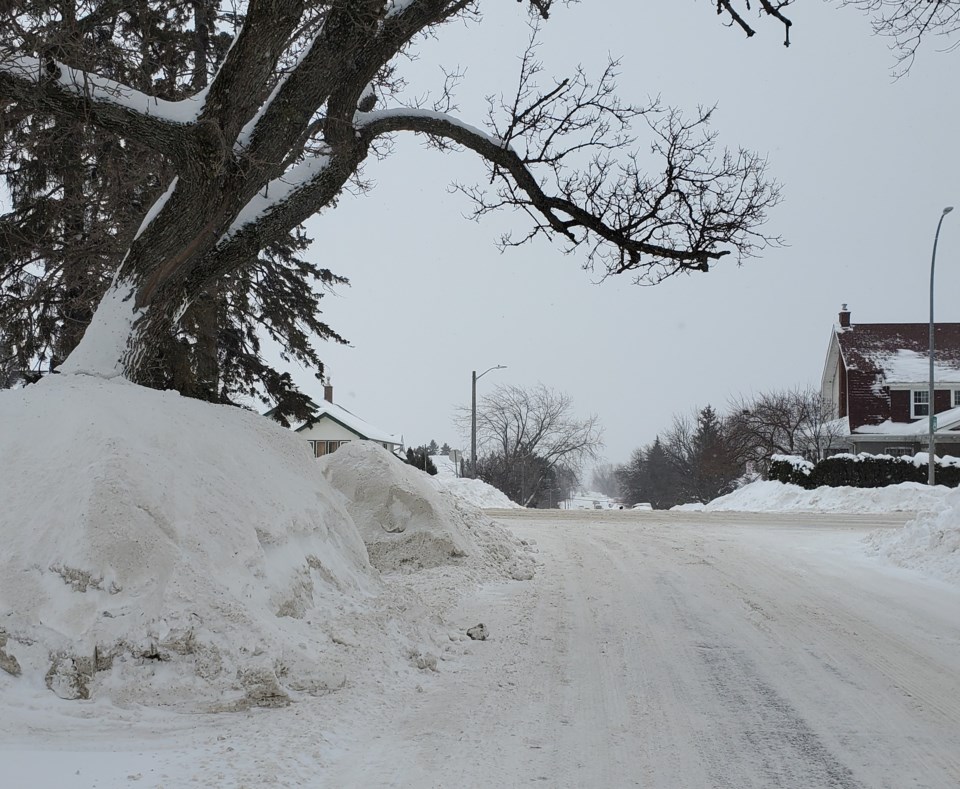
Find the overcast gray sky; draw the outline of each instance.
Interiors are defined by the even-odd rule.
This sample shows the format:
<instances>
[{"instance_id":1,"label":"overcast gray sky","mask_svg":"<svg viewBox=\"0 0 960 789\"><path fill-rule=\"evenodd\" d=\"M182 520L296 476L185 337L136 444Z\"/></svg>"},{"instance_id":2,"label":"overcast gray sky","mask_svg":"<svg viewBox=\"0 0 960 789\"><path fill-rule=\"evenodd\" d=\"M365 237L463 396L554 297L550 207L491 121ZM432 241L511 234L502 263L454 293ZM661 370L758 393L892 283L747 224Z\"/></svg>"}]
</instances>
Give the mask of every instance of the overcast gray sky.
<instances>
[{"instance_id":1,"label":"overcast gray sky","mask_svg":"<svg viewBox=\"0 0 960 789\"><path fill-rule=\"evenodd\" d=\"M631 4L610 0L592 0L569 8L558 5L542 34L546 73L561 76L578 62L598 74L609 53L622 58L620 95L639 104L653 94L682 109L718 103L714 122L723 145L746 147L768 155L772 174L783 184L784 201L772 214L767 231L782 235L790 246L768 250L739 268L728 258L709 273L680 277L655 287L636 287L626 277L600 283L574 258L543 242L500 254L495 241L505 229L525 226L517 215L501 214L477 224L463 217L471 210L466 198L448 192L449 182L482 180L483 170L473 154L430 152L412 137L399 139L394 156L366 168L377 188L312 221L316 258L353 283L323 300L326 320L353 343L348 349L327 344L321 349L340 404L414 445L431 440L464 446L453 419L456 408L469 405L471 371L507 364L479 381L481 395L499 384L546 385L571 395L580 414L597 413L605 429L607 460L619 463L670 425L673 415L711 404L722 410L735 395L819 383L829 332L842 302L849 302L854 322L926 321L931 247L941 207L960 201L960 111L955 97L960 57L926 47L907 78L892 80L893 55L857 12L809 0L793 9L792 47L782 47L782 27L764 20L753 40L723 26L707 0L672 0ZM482 25L451 25L407 67L415 93L442 85L441 65L467 69L460 92L461 118L480 126L484 112L483 95L512 90L527 29L521 3L489 3ZM937 261L937 318L960 321L960 210L945 221ZM316 398L321 388L305 373L297 379Z\"/></svg>"}]
</instances>

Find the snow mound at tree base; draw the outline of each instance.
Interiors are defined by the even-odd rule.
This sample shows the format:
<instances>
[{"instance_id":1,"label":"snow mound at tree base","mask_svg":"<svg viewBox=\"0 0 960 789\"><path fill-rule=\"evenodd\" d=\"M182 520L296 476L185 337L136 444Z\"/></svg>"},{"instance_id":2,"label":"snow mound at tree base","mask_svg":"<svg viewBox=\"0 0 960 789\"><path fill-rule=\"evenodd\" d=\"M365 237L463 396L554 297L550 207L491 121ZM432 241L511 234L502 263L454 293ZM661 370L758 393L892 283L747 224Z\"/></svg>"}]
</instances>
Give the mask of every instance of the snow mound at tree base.
<instances>
[{"instance_id":1,"label":"snow mound at tree base","mask_svg":"<svg viewBox=\"0 0 960 789\"><path fill-rule=\"evenodd\" d=\"M382 571L414 571L459 564L484 567L492 576L527 579L533 576L533 561L525 545L477 510L434 482L431 476L399 459L373 441L353 441L319 460L318 464L330 484L342 494L342 504L351 515L364 539L372 564Z\"/></svg>"},{"instance_id":2,"label":"snow mound at tree base","mask_svg":"<svg viewBox=\"0 0 960 789\"><path fill-rule=\"evenodd\" d=\"M960 489L953 489L944 495L941 507L934 511L922 513L897 530L879 530L868 535L864 539L868 551L886 558L899 566L916 570L945 581L960 584ZM937 485L934 490L947 490Z\"/></svg>"},{"instance_id":3,"label":"snow mound at tree base","mask_svg":"<svg viewBox=\"0 0 960 789\"><path fill-rule=\"evenodd\" d=\"M0 456L5 460L0 491L0 688L14 677L72 700L104 695L117 702L167 705L187 709L225 709L283 704L300 693L322 692L342 685L346 678L329 629L358 613L381 586L355 526L310 458L306 443L259 415L138 387L118 379L107 381L83 375L60 375L24 389L0 393Z\"/></svg>"}]
</instances>

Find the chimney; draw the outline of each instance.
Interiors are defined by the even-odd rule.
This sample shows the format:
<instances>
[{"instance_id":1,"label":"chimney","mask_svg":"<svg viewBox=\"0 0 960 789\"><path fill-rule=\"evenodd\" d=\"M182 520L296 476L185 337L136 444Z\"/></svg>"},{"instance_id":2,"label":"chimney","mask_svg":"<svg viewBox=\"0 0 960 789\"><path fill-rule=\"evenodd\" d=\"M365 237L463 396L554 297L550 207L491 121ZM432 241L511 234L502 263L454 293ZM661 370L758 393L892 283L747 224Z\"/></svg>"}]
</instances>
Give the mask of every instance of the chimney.
<instances>
[{"instance_id":1,"label":"chimney","mask_svg":"<svg viewBox=\"0 0 960 789\"><path fill-rule=\"evenodd\" d=\"M841 310L839 314L839 324L841 328L850 328L850 312L848 308L847 304L842 304Z\"/></svg>"},{"instance_id":2,"label":"chimney","mask_svg":"<svg viewBox=\"0 0 960 789\"><path fill-rule=\"evenodd\" d=\"M332 404L333 402L333 388L332 384L326 384L324 387L324 399L328 402Z\"/></svg>"}]
</instances>

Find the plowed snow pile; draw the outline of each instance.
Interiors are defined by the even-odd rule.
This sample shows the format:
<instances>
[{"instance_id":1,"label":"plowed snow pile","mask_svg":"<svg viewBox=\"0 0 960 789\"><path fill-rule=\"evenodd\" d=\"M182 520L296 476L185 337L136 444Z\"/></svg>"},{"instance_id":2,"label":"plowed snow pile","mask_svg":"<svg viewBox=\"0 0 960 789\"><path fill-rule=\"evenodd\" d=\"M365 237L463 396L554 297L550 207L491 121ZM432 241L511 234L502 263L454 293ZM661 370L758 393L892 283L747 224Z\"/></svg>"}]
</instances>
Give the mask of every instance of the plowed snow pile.
<instances>
[{"instance_id":1,"label":"plowed snow pile","mask_svg":"<svg viewBox=\"0 0 960 789\"><path fill-rule=\"evenodd\" d=\"M795 485L770 480L753 482L731 493L713 500L705 505L680 505L672 509L689 511L794 512L875 513L921 511L940 507L949 489L941 486L932 488L918 483L908 482L881 488L824 487L808 490Z\"/></svg>"},{"instance_id":2,"label":"plowed snow pile","mask_svg":"<svg viewBox=\"0 0 960 789\"><path fill-rule=\"evenodd\" d=\"M437 454L430 456L437 470L437 474L432 477L434 484L451 492L461 501L476 508L487 509L514 509L523 507L508 498L503 492L491 485L481 480L462 477L457 477L457 466L448 455Z\"/></svg>"},{"instance_id":3,"label":"plowed snow pile","mask_svg":"<svg viewBox=\"0 0 960 789\"><path fill-rule=\"evenodd\" d=\"M479 479L448 477L442 477L438 475L435 479L436 484L446 489L460 500L474 507L485 509L515 509L523 507L511 500L500 490Z\"/></svg>"},{"instance_id":4,"label":"plowed snow pile","mask_svg":"<svg viewBox=\"0 0 960 789\"><path fill-rule=\"evenodd\" d=\"M259 415L138 387L118 379L107 381L80 375L59 375L22 390L0 391L0 697L13 683L45 693L44 686L63 698L99 698L185 709L212 710L282 704L303 694L335 689L361 670L396 679L406 667L415 673L432 642L435 623L427 626L416 585L387 582L369 562L366 546L340 495L329 486L302 440ZM510 567L532 564L515 538L470 526L481 516L432 503L424 510L414 495L392 509L393 523L412 533L443 529L442 513L455 512L464 522L422 546L444 544L452 558L476 551L489 563L497 555L502 577ZM364 502L377 500L384 475L357 470L364 484L353 486ZM472 580L458 572L444 577L444 591L454 599ZM436 511L434 520L421 518L423 511ZM406 554L416 564L413 545Z\"/></svg>"},{"instance_id":5,"label":"plowed snow pile","mask_svg":"<svg viewBox=\"0 0 960 789\"><path fill-rule=\"evenodd\" d=\"M935 511L922 513L899 530L879 530L868 535L864 540L869 552L885 557L897 565L918 570L941 579L960 584L960 489L952 489L945 496L941 507Z\"/></svg>"},{"instance_id":6,"label":"plowed snow pile","mask_svg":"<svg viewBox=\"0 0 960 789\"><path fill-rule=\"evenodd\" d=\"M522 579L532 577L533 563L521 542L436 482L431 476L407 464L373 442L354 441L340 447L337 451L318 460L319 467L332 486L342 494L342 503L357 524L374 566L385 571L432 568L447 564L469 564L475 571L483 569L489 574Z\"/></svg>"}]
</instances>

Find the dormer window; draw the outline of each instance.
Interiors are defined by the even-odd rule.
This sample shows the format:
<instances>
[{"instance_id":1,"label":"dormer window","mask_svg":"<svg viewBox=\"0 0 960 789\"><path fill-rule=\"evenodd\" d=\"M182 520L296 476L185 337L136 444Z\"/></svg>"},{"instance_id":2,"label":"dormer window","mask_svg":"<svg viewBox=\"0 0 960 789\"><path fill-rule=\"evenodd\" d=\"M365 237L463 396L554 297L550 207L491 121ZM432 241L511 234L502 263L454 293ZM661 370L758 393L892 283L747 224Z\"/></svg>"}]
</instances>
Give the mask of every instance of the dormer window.
<instances>
[{"instance_id":1,"label":"dormer window","mask_svg":"<svg viewBox=\"0 0 960 789\"><path fill-rule=\"evenodd\" d=\"M929 416L929 392L926 390L912 390L912 418L916 418Z\"/></svg>"}]
</instances>

